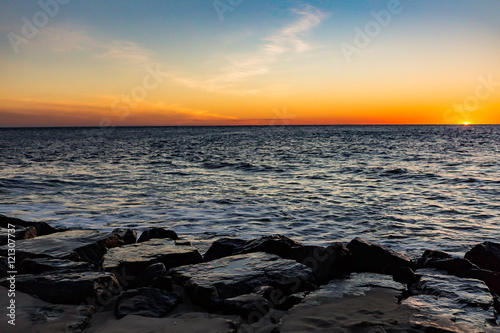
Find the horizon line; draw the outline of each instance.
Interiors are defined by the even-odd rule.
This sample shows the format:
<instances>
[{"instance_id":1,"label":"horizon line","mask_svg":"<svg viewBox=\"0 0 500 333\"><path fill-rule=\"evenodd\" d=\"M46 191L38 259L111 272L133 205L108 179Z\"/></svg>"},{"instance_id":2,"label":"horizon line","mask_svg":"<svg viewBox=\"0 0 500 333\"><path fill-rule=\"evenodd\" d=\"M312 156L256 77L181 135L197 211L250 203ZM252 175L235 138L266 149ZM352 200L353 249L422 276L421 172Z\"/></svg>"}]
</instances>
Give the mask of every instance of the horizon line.
<instances>
[{"instance_id":1,"label":"horizon line","mask_svg":"<svg viewBox=\"0 0 500 333\"><path fill-rule=\"evenodd\" d=\"M0 126L0 129L34 129L69 128L94 128L98 129L125 128L148 128L171 127L290 127L325 126L459 126L463 127L478 126L499 126L500 123L469 124L385 124L380 124L290 124L268 125L244 125L240 124L232 125L135 125L113 126L100 126L96 125L88 126L16 126Z\"/></svg>"}]
</instances>

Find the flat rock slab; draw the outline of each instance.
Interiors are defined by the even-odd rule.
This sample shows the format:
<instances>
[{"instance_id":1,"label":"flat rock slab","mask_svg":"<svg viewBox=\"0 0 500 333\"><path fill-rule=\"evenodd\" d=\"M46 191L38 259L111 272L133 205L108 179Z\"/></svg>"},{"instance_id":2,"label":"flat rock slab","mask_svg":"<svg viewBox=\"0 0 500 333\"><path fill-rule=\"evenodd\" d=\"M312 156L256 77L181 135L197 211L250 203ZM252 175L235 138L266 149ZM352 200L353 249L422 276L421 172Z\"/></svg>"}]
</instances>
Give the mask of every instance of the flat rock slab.
<instances>
[{"instance_id":1,"label":"flat rock slab","mask_svg":"<svg viewBox=\"0 0 500 333\"><path fill-rule=\"evenodd\" d=\"M165 239L154 239L149 241L128 245L117 248L110 249L104 257L103 267L106 271L115 272L120 272L120 275L126 274L135 277L149 266L156 263L163 263L167 269L184 265L196 264L202 262L203 258L196 248L189 246L176 246L173 240Z\"/></svg>"},{"instance_id":2,"label":"flat rock slab","mask_svg":"<svg viewBox=\"0 0 500 333\"><path fill-rule=\"evenodd\" d=\"M90 305L86 306L66 305L54 305L20 292L16 292L16 315L15 326L8 324L9 317L6 316L6 310L9 305L9 297L0 297L0 314L2 318L0 322L0 332L7 332L72 332L82 332L89 324L95 314L95 308ZM5 287L0 287L0 295L7 295L8 291Z\"/></svg>"},{"instance_id":3,"label":"flat rock slab","mask_svg":"<svg viewBox=\"0 0 500 333\"><path fill-rule=\"evenodd\" d=\"M443 272L432 269L421 269L416 272L423 275L419 282L414 284L410 290L414 295L401 302L407 306L414 309L419 313L411 320L417 325L429 326L438 325L461 332L486 332L493 331L490 322L494 320L493 298L490 293L488 287L481 281L474 279L461 278L443 273Z\"/></svg>"},{"instance_id":4,"label":"flat rock slab","mask_svg":"<svg viewBox=\"0 0 500 333\"><path fill-rule=\"evenodd\" d=\"M17 266L18 274L38 274L50 271L57 271L55 270L64 271L88 271L93 269L91 263L85 262L77 262L70 260L65 259L43 258L29 258L20 262Z\"/></svg>"},{"instance_id":5,"label":"flat rock slab","mask_svg":"<svg viewBox=\"0 0 500 333\"><path fill-rule=\"evenodd\" d=\"M134 315L127 316L120 320L111 320L104 317L104 314L96 316L96 320L89 329L84 332L91 333L112 333L135 332L164 333L236 333L239 326L239 322L234 320L214 315L203 313L186 313L164 318L151 318Z\"/></svg>"},{"instance_id":6,"label":"flat rock slab","mask_svg":"<svg viewBox=\"0 0 500 333\"><path fill-rule=\"evenodd\" d=\"M71 230L38 237L33 239L16 241L16 257L20 258L19 261L25 258L37 258L44 257L60 259L67 259L75 261L86 261L96 263L100 261L108 248L116 247L125 244L120 233L123 232L102 233L92 230ZM6 255L8 249L6 245L0 248L0 255Z\"/></svg>"},{"instance_id":7,"label":"flat rock slab","mask_svg":"<svg viewBox=\"0 0 500 333\"><path fill-rule=\"evenodd\" d=\"M101 300L109 299L111 296L120 292L120 287L116 278L113 274L107 272L97 271L71 272L57 272L35 275L17 275L15 278L15 284L16 290L39 298L47 302L55 304L92 304L96 299ZM8 277L0 279L0 286L9 287L11 283Z\"/></svg>"},{"instance_id":8,"label":"flat rock slab","mask_svg":"<svg viewBox=\"0 0 500 333\"><path fill-rule=\"evenodd\" d=\"M120 319L128 315L139 315L147 317L159 318L163 317L175 309L181 301L181 297L176 293L153 288L141 288L137 289L133 289L122 293L119 297L116 303L115 314L118 319Z\"/></svg>"},{"instance_id":9,"label":"flat rock slab","mask_svg":"<svg viewBox=\"0 0 500 333\"><path fill-rule=\"evenodd\" d=\"M179 283L185 287L193 303L198 304L210 310L218 310L225 299L251 293L255 288L263 286L270 286L281 291L284 295L306 290L311 290L315 288L312 271L309 267L291 260L283 259L275 255L264 253L253 253L228 257L200 264L176 268L171 270L169 274Z\"/></svg>"}]
</instances>

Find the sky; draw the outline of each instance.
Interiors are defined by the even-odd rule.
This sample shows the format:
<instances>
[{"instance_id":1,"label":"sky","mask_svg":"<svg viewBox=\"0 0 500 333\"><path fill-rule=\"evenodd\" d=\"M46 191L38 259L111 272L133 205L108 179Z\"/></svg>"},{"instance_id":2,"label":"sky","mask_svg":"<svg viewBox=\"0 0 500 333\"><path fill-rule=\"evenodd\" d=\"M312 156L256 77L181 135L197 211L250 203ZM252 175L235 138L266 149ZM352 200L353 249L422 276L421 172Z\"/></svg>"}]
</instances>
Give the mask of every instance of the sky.
<instances>
[{"instance_id":1,"label":"sky","mask_svg":"<svg viewBox=\"0 0 500 333\"><path fill-rule=\"evenodd\" d=\"M0 4L0 127L67 126L299 125L333 124L500 124L500 0L364 0L360 1L178 0L145 1L103 0L3 0Z\"/></svg>"}]
</instances>

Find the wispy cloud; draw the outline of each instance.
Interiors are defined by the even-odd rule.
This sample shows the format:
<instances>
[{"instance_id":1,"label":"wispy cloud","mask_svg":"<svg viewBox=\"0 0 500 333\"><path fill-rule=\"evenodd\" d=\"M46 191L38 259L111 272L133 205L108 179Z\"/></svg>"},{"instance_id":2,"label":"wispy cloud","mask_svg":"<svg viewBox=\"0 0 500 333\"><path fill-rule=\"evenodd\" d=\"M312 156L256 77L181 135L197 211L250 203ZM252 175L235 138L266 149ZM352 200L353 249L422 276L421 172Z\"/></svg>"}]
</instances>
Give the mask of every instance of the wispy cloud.
<instances>
[{"instance_id":1,"label":"wispy cloud","mask_svg":"<svg viewBox=\"0 0 500 333\"><path fill-rule=\"evenodd\" d=\"M132 42L124 41L115 41L105 46L106 51L98 56L98 58L113 60L123 61L130 64L135 64L146 63L150 62L150 52L137 44Z\"/></svg>"},{"instance_id":2,"label":"wispy cloud","mask_svg":"<svg viewBox=\"0 0 500 333\"><path fill-rule=\"evenodd\" d=\"M193 79L186 78L180 75L172 75L173 80L192 88L200 88L205 90L235 94L251 94L259 92L259 90L251 89L235 89L234 84L256 76L265 74L271 71L271 65L280 60L280 56L290 52L297 53L302 53L311 50L312 46L306 41L306 37L309 31L318 26L327 16L325 13L309 5L307 5L300 9L291 9L292 13L299 16L298 20L263 39L260 48L252 53L244 55L240 55L230 58L239 59L231 61L230 65L220 69L221 74L217 74L207 79Z\"/></svg>"},{"instance_id":3,"label":"wispy cloud","mask_svg":"<svg viewBox=\"0 0 500 333\"><path fill-rule=\"evenodd\" d=\"M115 40L103 37L95 37L89 28L83 26L66 24L60 24L60 25L48 27L40 32L40 45L45 49L58 53L85 51L93 52L96 59L108 60L120 64L125 64L130 65L151 63L151 52L134 42L119 40Z\"/></svg>"}]
</instances>

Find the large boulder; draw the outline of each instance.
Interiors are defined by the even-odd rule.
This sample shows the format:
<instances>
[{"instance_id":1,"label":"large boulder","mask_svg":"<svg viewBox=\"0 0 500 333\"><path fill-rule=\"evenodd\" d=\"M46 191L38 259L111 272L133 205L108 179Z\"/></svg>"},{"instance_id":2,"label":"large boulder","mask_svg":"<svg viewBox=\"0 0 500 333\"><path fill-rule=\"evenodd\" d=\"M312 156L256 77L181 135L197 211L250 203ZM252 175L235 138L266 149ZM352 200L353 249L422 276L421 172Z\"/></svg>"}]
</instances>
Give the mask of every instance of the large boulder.
<instances>
[{"instance_id":1,"label":"large boulder","mask_svg":"<svg viewBox=\"0 0 500 333\"><path fill-rule=\"evenodd\" d=\"M500 244L492 242L485 242L475 246L465 254L465 258L481 268L492 271L500 272Z\"/></svg>"},{"instance_id":2,"label":"large boulder","mask_svg":"<svg viewBox=\"0 0 500 333\"><path fill-rule=\"evenodd\" d=\"M15 225L17 228L24 227L24 228L33 227L36 229L36 235L41 236L51 234L59 231L48 224L44 222L31 222L22 220L17 218L13 218L0 214L0 227L3 228L9 229L11 225Z\"/></svg>"},{"instance_id":3,"label":"large boulder","mask_svg":"<svg viewBox=\"0 0 500 333\"><path fill-rule=\"evenodd\" d=\"M144 242L148 241L152 239L164 239L166 238L174 240L178 240L179 238L176 232L172 231L173 230L168 230L161 228L150 228L152 229L145 230L141 235L139 238L138 242Z\"/></svg>"},{"instance_id":4,"label":"large boulder","mask_svg":"<svg viewBox=\"0 0 500 333\"><path fill-rule=\"evenodd\" d=\"M167 270L174 267L200 263L204 260L196 248L189 246L176 246L173 240L165 239L154 239L150 241L127 245L117 248L110 249L104 257L103 268L107 271L122 275L125 274L133 278L143 271L149 266L156 263L162 263ZM126 281L119 281L126 285Z\"/></svg>"},{"instance_id":5,"label":"large boulder","mask_svg":"<svg viewBox=\"0 0 500 333\"><path fill-rule=\"evenodd\" d=\"M181 267L173 269L169 272L176 282L184 286L193 302L211 310L216 310L220 309L225 299L232 298L242 295L251 293L255 288L263 286L270 286L278 290L283 294L290 294L306 290L311 290L315 288L315 282L311 268L291 260L283 259L277 256L265 253L252 253L227 257L205 263Z\"/></svg>"},{"instance_id":6,"label":"large boulder","mask_svg":"<svg viewBox=\"0 0 500 333\"><path fill-rule=\"evenodd\" d=\"M249 240L223 238L215 241L209 249L204 255L205 261L209 261L233 255L258 252L264 252L277 255L286 259L291 259L290 254L292 248L302 246L302 244L282 235L271 235Z\"/></svg>"},{"instance_id":7,"label":"large boulder","mask_svg":"<svg viewBox=\"0 0 500 333\"><path fill-rule=\"evenodd\" d=\"M222 238L215 241L204 255L205 261L210 261L214 260L233 255L237 253L242 249L250 242L247 240L228 238Z\"/></svg>"},{"instance_id":8,"label":"large boulder","mask_svg":"<svg viewBox=\"0 0 500 333\"><path fill-rule=\"evenodd\" d=\"M16 290L27 294L36 296L47 302L55 304L91 304L96 300L109 299L112 295L120 292L120 288L117 280L113 274L105 272L99 271L63 272L56 271L35 275L17 275L14 282ZM0 280L0 285L8 287L12 284L12 280L7 277Z\"/></svg>"},{"instance_id":9,"label":"large boulder","mask_svg":"<svg viewBox=\"0 0 500 333\"><path fill-rule=\"evenodd\" d=\"M352 255L352 270L355 272L370 272L384 274L393 275L399 272L401 268L411 268L413 265L411 260L407 257L387 247L359 238L354 238L347 246Z\"/></svg>"},{"instance_id":10,"label":"large boulder","mask_svg":"<svg viewBox=\"0 0 500 333\"><path fill-rule=\"evenodd\" d=\"M160 318L166 315L176 308L181 301L181 299L179 295L175 293L153 288L140 288L138 289L133 289L122 293L118 298L116 303L115 312L116 317L120 319L128 315L138 315L148 317Z\"/></svg>"},{"instance_id":11,"label":"large boulder","mask_svg":"<svg viewBox=\"0 0 500 333\"><path fill-rule=\"evenodd\" d=\"M125 233L123 230L116 232L106 233L102 233L92 230L69 230L71 231L60 232L31 239L18 241L16 243L16 251L17 263L25 258L46 258L67 259L75 261L86 261L94 264L98 264L107 250L107 249L124 245L125 243L122 237ZM7 255L8 251L7 245L0 247L0 255Z\"/></svg>"},{"instance_id":12,"label":"large boulder","mask_svg":"<svg viewBox=\"0 0 500 333\"><path fill-rule=\"evenodd\" d=\"M331 279L341 277L349 272L350 268L351 255L349 250L342 243L334 243L326 248L315 246L300 246L292 247L288 255L287 256L292 259L309 267L313 270L313 274L316 280L320 284L327 284Z\"/></svg>"}]
</instances>

